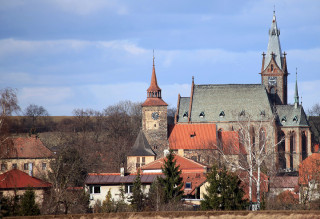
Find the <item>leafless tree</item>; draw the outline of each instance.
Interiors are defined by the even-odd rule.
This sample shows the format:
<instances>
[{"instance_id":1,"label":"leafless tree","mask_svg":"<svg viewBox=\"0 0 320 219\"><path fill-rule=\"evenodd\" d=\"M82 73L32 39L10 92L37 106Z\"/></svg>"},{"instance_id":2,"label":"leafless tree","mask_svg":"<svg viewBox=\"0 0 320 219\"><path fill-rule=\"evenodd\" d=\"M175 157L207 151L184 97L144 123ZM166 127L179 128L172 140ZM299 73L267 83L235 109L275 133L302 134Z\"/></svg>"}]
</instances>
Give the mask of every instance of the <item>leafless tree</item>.
<instances>
[{"instance_id":1,"label":"leafless tree","mask_svg":"<svg viewBox=\"0 0 320 219\"><path fill-rule=\"evenodd\" d=\"M261 169L267 162L269 167L270 165L269 171L274 171L275 165L275 148L285 139L281 139L280 142L274 142L275 136L274 117L268 118L263 118L259 121L253 121L251 115L239 115L236 126L238 127L238 135L227 145L218 145L218 149L223 159L229 167L235 171L238 170L247 172L249 183L249 201L252 202L252 193L253 183L256 183L257 195L257 206L260 210L260 201ZM237 154L239 158L235 159L235 157L229 154Z\"/></svg>"},{"instance_id":2,"label":"leafless tree","mask_svg":"<svg viewBox=\"0 0 320 219\"><path fill-rule=\"evenodd\" d=\"M320 116L320 104L318 103L314 105L311 107L312 108L308 110L308 115L311 116Z\"/></svg>"},{"instance_id":3,"label":"leafless tree","mask_svg":"<svg viewBox=\"0 0 320 219\"><path fill-rule=\"evenodd\" d=\"M34 104L30 104L25 110L24 115L29 117L32 118L32 123L34 127L36 120L40 117L45 117L49 116L49 114L47 110L42 106L39 106Z\"/></svg>"}]
</instances>

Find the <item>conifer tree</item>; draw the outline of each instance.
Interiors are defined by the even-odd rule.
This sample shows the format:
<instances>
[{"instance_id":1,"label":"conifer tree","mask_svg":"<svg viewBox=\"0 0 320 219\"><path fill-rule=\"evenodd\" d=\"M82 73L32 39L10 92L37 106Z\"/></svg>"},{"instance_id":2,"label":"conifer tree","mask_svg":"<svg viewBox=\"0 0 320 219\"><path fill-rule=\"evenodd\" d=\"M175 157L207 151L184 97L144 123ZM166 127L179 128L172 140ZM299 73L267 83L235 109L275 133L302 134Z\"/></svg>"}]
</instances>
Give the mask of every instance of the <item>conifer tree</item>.
<instances>
[{"instance_id":1,"label":"conifer tree","mask_svg":"<svg viewBox=\"0 0 320 219\"><path fill-rule=\"evenodd\" d=\"M142 191L141 184L140 170L138 170L138 172L133 184L133 193L130 201L132 206L135 211L142 211L143 209L144 199L144 195Z\"/></svg>"},{"instance_id":2,"label":"conifer tree","mask_svg":"<svg viewBox=\"0 0 320 219\"><path fill-rule=\"evenodd\" d=\"M183 185L183 181L181 177L181 170L178 170L180 166L176 166L176 161L174 160L175 156L173 152L174 151L170 149L169 153L166 157L166 159L162 168L162 171L165 176L163 177L165 178L159 178L159 182L162 187L163 187L164 193L164 203L168 203L172 201L174 202L176 201L180 201L182 197L183 193L182 189Z\"/></svg>"},{"instance_id":3,"label":"conifer tree","mask_svg":"<svg viewBox=\"0 0 320 219\"><path fill-rule=\"evenodd\" d=\"M201 201L201 209L204 210L214 209L215 210L236 210L245 209L247 201L243 199L244 193L243 189L241 187L241 182L239 178L235 175L231 173L228 173L225 167L219 171L218 171L216 166L213 166L211 171L207 176L207 181L210 185L206 188L207 194L204 195L204 200Z\"/></svg>"},{"instance_id":4,"label":"conifer tree","mask_svg":"<svg viewBox=\"0 0 320 219\"><path fill-rule=\"evenodd\" d=\"M35 201L35 194L33 190L32 189L28 189L24 194L22 197L21 202L21 215L23 216L34 215L38 215L40 214L40 210L38 206Z\"/></svg>"}]
</instances>

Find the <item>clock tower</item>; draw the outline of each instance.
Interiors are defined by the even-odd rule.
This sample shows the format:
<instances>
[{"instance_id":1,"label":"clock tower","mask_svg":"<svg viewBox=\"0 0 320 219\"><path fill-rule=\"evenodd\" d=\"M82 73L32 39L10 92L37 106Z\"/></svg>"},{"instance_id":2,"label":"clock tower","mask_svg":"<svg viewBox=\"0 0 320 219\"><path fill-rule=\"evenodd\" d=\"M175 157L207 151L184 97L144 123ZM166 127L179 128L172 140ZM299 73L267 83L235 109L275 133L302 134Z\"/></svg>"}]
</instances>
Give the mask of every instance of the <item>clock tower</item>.
<instances>
[{"instance_id":1,"label":"clock tower","mask_svg":"<svg viewBox=\"0 0 320 219\"><path fill-rule=\"evenodd\" d=\"M262 83L266 88L269 94L272 103L278 105L287 104L287 77L288 75L286 59L286 53L281 53L280 38L279 40L280 31L277 27L276 16L274 11L272 23L271 27L269 31L269 39L267 53L262 54L263 57L262 62L261 75Z\"/></svg>"},{"instance_id":2,"label":"clock tower","mask_svg":"<svg viewBox=\"0 0 320 219\"><path fill-rule=\"evenodd\" d=\"M154 56L153 58L153 66L150 86L147 90L147 98L142 105L142 129L149 143L152 148L156 153L158 157L162 157L164 149L167 149L168 145L167 136L167 106L169 105L162 100L161 90L157 83L154 61Z\"/></svg>"}]
</instances>

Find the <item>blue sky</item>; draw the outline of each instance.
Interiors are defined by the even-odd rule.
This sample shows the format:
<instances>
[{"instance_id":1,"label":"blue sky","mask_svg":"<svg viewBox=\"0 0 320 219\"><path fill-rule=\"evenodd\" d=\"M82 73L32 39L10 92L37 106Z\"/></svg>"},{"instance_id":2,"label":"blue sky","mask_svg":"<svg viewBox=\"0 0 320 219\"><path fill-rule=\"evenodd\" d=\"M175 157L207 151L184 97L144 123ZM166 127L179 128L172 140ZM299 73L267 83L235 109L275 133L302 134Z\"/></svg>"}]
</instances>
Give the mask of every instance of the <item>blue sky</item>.
<instances>
[{"instance_id":1,"label":"blue sky","mask_svg":"<svg viewBox=\"0 0 320 219\"><path fill-rule=\"evenodd\" d=\"M319 71L320 67L320 1L316 0L299 1L293 0L201 1L138 0L132 1L100 0L0 0L0 88L10 87L18 89L19 103L22 109L31 104L43 105L53 115L72 115L72 111L77 108L101 110L122 100L144 101L151 76L153 48L155 52L155 63L159 86L162 88L163 98L169 105L176 106L178 92L183 96L189 96L192 75L196 84L216 84L259 83L262 58L261 54L267 50L268 38L268 30L271 26L274 4L276 8L277 22L281 32L280 38L282 51L286 51L289 73L289 102L293 103L293 92L295 80L295 69L298 68L298 80L299 92L306 110L316 103L320 103L319 87L320 81Z\"/></svg>"}]
</instances>

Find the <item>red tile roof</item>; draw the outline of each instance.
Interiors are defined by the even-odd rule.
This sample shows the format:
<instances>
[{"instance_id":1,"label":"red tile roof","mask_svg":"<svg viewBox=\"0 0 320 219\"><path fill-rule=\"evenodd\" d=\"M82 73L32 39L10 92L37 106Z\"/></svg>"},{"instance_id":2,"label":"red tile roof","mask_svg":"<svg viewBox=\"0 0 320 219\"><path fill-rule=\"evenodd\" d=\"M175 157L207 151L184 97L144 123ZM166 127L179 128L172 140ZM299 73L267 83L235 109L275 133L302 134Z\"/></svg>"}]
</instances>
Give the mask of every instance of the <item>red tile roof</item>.
<instances>
[{"instance_id":1,"label":"red tile roof","mask_svg":"<svg viewBox=\"0 0 320 219\"><path fill-rule=\"evenodd\" d=\"M207 180L206 175L205 173L182 173L181 176L183 179L183 181L184 185L182 189L184 190L184 195L195 195L196 189L197 188L203 184ZM185 187L186 183L191 183L191 189L186 189Z\"/></svg>"},{"instance_id":2,"label":"red tile roof","mask_svg":"<svg viewBox=\"0 0 320 219\"><path fill-rule=\"evenodd\" d=\"M174 150L179 149L216 149L216 124L176 124L169 127L169 142L170 148Z\"/></svg>"},{"instance_id":3,"label":"red tile roof","mask_svg":"<svg viewBox=\"0 0 320 219\"><path fill-rule=\"evenodd\" d=\"M12 139L13 141L13 147L8 147L8 150L4 157L7 158L46 158L53 157L53 152L48 149L48 148L44 146L40 139L36 137L21 137Z\"/></svg>"},{"instance_id":4,"label":"red tile roof","mask_svg":"<svg viewBox=\"0 0 320 219\"><path fill-rule=\"evenodd\" d=\"M320 167L320 153L313 153L313 154L306 158L299 166L299 184L301 184L303 185L308 183L309 181L314 179L315 180L320 181L320 175L319 171Z\"/></svg>"},{"instance_id":5,"label":"red tile roof","mask_svg":"<svg viewBox=\"0 0 320 219\"><path fill-rule=\"evenodd\" d=\"M143 106L167 106L169 105L160 98L156 97L149 97L149 99L148 97L142 105Z\"/></svg>"},{"instance_id":6,"label":"red tile roof","mask_svg":"<svg viewBox=\"0 0 320 219\"><path fill-rule=\"evenodd\" d=\"M157 83L157 79L156 76L154 63L153 62L153 66L152 73L151 82L149 88L147 90L148 92L153 91L157 91L161 90Z\"/></svg>"},{"instance_id":7,"label":"red tile roof","mask_svg":"<svg viewBox=\"0 0 320 219\"><path fill-rule=\"evenodd\" d=\"M16 189L23 188L30 188L28 187L35 188L42 188L49 187L52 185L51 184L37 178L29 176L28 174L19 170L15 169L14 169L0 175L0 189L13 189L18 188Z\"/></svg>"},{"instance_id":8,"label":"red tile roof","mask_svg":"<svg viewBox=\"0 0 320 219\"><path fill-rule=\"evenodd\" d=\"M221 137L222 149L224 154L232 155L239 154L246 154L246 152L243 146L240 145L239 140L239 136L238 132L234 131L223 131L219 133L221 133Z\"/></svg>"},{"instance_id":9,"label":"red tile roof","mask_svg":"<svg viewBox=\"0 0 320 219\"><path fill-rule=\"evenodd\" d=\"M205 173L207 169L207 166L196 162L190 159L177 155L175 155L176 166L180 165L180 168L179 168L182 172L183 173L190 173L195 172L200 173L204 172ZM166 159L167 158L161 158L143 166L141 168L142 171L149 170L161 170L161 168L163 165Z\"/></svg>"},{"instance_id":10,"label":"red tile roof","mask_svg":"<svg viewBox=\"0 0 320 219\"><path fill-rule=\"evenodd\" d=\"M239 171L238 174L239 177L242 182L241 184L245 193L244 198L249 200L249 176L248 172L244 171ZM263 194L264 192L268 192L268 176L261 172L260 179L260 194ZM252 182L252 200L253 202L257 202L257 190L256 183L253 179ZM253 174L257 179L257 172L254 172Z\"/></svg>"}]
</instances>

